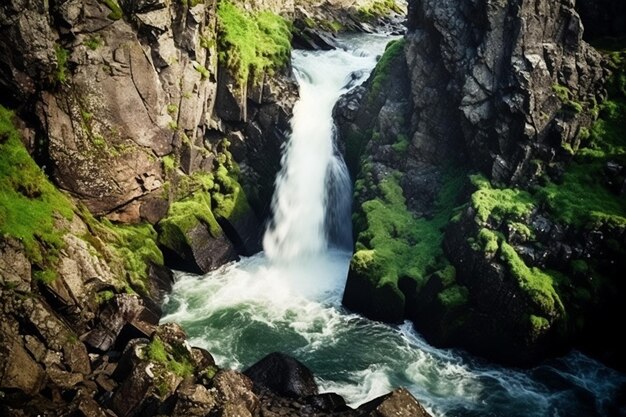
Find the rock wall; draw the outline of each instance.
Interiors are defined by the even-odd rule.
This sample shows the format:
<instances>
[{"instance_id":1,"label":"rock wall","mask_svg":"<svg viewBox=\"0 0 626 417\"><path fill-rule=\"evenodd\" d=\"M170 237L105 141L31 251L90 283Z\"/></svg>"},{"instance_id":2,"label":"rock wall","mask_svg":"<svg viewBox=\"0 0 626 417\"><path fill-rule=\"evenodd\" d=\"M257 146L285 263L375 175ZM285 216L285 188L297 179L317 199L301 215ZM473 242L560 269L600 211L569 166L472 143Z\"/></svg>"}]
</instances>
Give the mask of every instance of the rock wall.
<instances>
[{"instance_id":1,"label":"rock wall","mask_svg":"<svg viewBox=\"0 0 626 417\"><path fill-rule=\"evenodd\" d=\"M220 223L211 229L201 221L194 230L183 230L179 245L163 245L175 253L173 265L192 270L207 271L240 254L249 254L258 250L262 231L259 220L268 214L274 178L279 166L281 146L289 129L288 121L298 92L288 66L266 81L262 74L256 76L257 81L239 85L217 56L226 45L219 45L218 9L216 2L105 2L92 0L60 2L42 5L18 1L2 6L0 21L7 35L0 40L3 59L0 80L8 104L18 107L30 131L32 151L60 187L86 206L94 214L121 223L148 222L154 224L172 215L172 203L193 198L200 186L197 175L216 174L228 158L229 182L238 183L230 189L222 182L209 191L213 197L203 208ZM251 205L241 203L237 220L218 208L220 196L232 194L241 182ZM255 5L277 11L293 10L293 4L271 2ZM188 253L208 250L222 253L210 261L198 259ZM189 247L196 243L190 234L201 235L201 249ZM194 213L184 214L193 221Z\"/></svg>"},{"instance_id":2,"label":"rock wall","mask_svg":"<svg viewBox=\"0 0 626 417\"><path fill-rule=\"evenodd\" d=\"M611 63L583 41L583 26L572 1L511 0L461 2L420 0L409 3L408 32L404 39L389 46L368 83L342 98L335 110L348 164L355 180L354 223L356 245L344 296L344 305L376 319L398 322L408 317L435 344L462 347L490 359L518 365L528 365L579 343L620 367L619 344L593 330L603 318L621 312L615 294L625 294L618 280L624 219L626 214L620 179L612 177L610 166L621 172L621 138L611 130L620 128L622 54L618 52Z\"/></svg>"}]
</instances>

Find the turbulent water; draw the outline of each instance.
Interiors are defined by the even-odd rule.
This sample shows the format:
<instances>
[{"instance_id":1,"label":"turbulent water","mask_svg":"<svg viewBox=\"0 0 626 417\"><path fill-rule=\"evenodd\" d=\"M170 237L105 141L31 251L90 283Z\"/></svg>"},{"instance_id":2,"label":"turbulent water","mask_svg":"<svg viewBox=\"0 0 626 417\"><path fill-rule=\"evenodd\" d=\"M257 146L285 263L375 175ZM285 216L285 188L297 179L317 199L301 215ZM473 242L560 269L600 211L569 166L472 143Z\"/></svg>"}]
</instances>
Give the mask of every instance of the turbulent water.
<instances>
[{"instance_id":1,"label":"turbulent water","mask_svg":"<svg viewBox=\"0 0 626 417\"><path fill-rule=\"evenodd\" d=\"M605 416L614 413L612 402L620 386L626 382L624 376L577 352L530 370L507 369L479 361L460 351L436 349L426 343L409 325L391 326L371 321L345 311L340 304L351 253L340 248L350 247L350 186L344 165L333 147L332 105L346 89L360 82L373 67L388 38L371 35L344 39L347 49L323 52L295 52L293 63L300 83L301 97L294 110L293 133L284 155L273 204L274 216L264 240L265 253L231 264L204 276L178 274L174 290L166 304L167 315L163 321L178 321L188 330L192 344L211 350L220 365L240 369L250 365L272 351L282 351L297 357L315 372L322 390L340 393L354 406L404 385L436 416Z\"/></svg>"}]
</instances>

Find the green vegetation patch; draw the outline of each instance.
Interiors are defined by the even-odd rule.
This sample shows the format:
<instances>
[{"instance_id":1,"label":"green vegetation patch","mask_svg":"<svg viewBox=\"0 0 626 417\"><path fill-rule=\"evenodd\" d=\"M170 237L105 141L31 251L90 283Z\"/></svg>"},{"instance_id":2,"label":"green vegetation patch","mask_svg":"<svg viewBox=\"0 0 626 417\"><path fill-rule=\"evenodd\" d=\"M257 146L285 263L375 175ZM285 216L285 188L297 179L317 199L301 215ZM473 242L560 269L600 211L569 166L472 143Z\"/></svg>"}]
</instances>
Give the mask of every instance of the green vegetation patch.
<instances>
[{"instance_id":1,"label":"green vegetation patch","mask_svg":"<svg viewBox=\"0 0 626 417\"><path fill-rule=\"evenodd\" d=\"M503 241L500 246L501 252L501 258L509 268L512 275L516 278L521 289L527 293L541 312L551 318L564 317L565 313L565 309L555 288L556 283L554 277L543 271L537 268L529 268L519 256L513 247Z\"/></svg>"},{"instance_id":2,"label":"green vegetation patch","mask_svg":"<svg viewBox=\"0 0 626 417\"><path fill-rule=\"evenodd\" d=\"M403 14L404 12L401 7L397 4L395 0L375 0L370 3L364 6L357 9L358 16L361 20L366 21L370 21L375 20L381 17L389 16L394 12L399 14Z\"/></svg>"},{"instance_id":3,"label":"green vegetation patch","mask_svg":"<svg viewBox=\"0 0 626 417\"><path fill-rule=\"evenodd\" d=\"M227 1L220 1L218 8L218 37L219 61L230 69L238 81L240 85L245 85L250 76L255 83L259 82L265 73L271 73L275 70L284 66L289 62L291 47L291 26L289 21L278 15L267 11L251 13Z\"/></svg>"},{"instance_id":4,"label":"green vegetation patch","mask_svg":"<svg viewBox=\"0 0 626 417\"><path fill-rule=\"evenodd\" d=\"M564 105L566 109L574 113L581 113L583 110L583 106L581 103L574 100L574 96L570 89L566 86L558 84L553 84L552 89L557 97Z\"/></svg>"},{"instance_id":5,"label":"green vegetation patch","mask_svg":"<svg viewBox=\"0 0 626 417\"><path fill-rule=\"evenodd\" d=\"M29 260L38 266L42 271L35 276L45 282L53 280L53 273L49 270L57 260L59 252L64 246L63 236L66 231L57 229L54 218L63 218L71 220L73 216L73 206L70 200L50 183L40 168L33 160L21 142L20 135L13 123L13 113L0 105L0 234L14 238L22 242Z\"/></svg>"},{"instance_id":6,"label":"green vegetation patch","mask_svg":"<svg viewBox=\"0 0 626 417\"><path fill-rule=\"evenodd\" d=\"M120 20L123 16L123 12L121 7L117 0L100 0L100 2L106 5L110 10L111 11L107 17L112 20Z\"/></svg>"},{"instance_id":7,"label":"green vegetation patch","mask_svg":"<svg viewBox=\"0 0 626 417\"><path fill-rule=\"evenodd\" d=\"M199 172L179 178L174 193L177 201L171 204L166 217L159 222L159 243L166 247L181 253L191 244L187 234L200 224L205 224L213 237L221 236L222 230L216 218L223 218L232 222L236 221L249 212L250 208L243 190L238 181L239 170L230 153L227 149L229 145L228 141L223 141L220 145L221 150L216 157L216 167L214 173ZM170 162L163 161L167 171Z\"/></svg>"},{"instance_id":8,"label":"green vegetation patch","mask_svg":"<svg viewBox=\"0 0 626 417\"><path fill-rule=\"evenodd\" d=\"M549 182L538 190L538 197L559 221L579 227L596 227L600 225L626 226L626 194L619 195L606 187L604 169L608 161L616 162L623 166L626 164L626 53L620 52L611 55L614 74L608 86L609 99L602 103L600 107L599 118L588 132L584 132L585 141L559 183Z\"/></svg>"},{"instance_id":9,"label":"green vegetation patch","mask_svg":"<svg viewBox=\"0 0 626 417\"><path fill-rule=\"evenodd\" d=\"M136 290L140 292L147 292L147 281L149 264L152 263L159 265L163 265L164 261L163 256L156 243L157 239L157 234L152 225L147 223L135 225L114 224L104 218L100 223L100 233L105 239L109 243L109 247L114 254L122 262L128 280L131 286Z\"/></svg>"},{"instance_id":10,"label":"green vegetation patch","mask_svg":"<svg viewBox=\"0 0 626 417\"><path fill-rule=\"evenodd\" d=\"M399 183L400 175L396 172L389 175L376 186L380 196L361 204L361 212L355 219L356 229L361 230L357 238L356 252L352 260L351 268L371 280L374 285L380 288L385 285L390 285L397 289L398 280L403 277L411 278L416 281L418 289L425 283L429 274L446 267L447 263L442 251L443 231L453 211L455 199L461 189L465 176L450 172L446 177L436 203L436 214L432 219L416 218L408 209ZM357 193L364 192L363 188L373 187L365 182L370 173L364 172L364 177L356 182Z\"/></svg>"},{"instance_id":11,"label":"green vegetation patch","mask_svg":"<svg viewBox=\"0 0 626 417\"><path fill-rule=\"evenodd\" d=\"M471 197L472 206L476 211L476 217L480 222L485 223L491 218L498 223L506 218L521 219L527 216L533 209L535 202L534 198L527 192L516 188L505 188L503 189L493 188L488 180L481 175L474 175L470 177L473 183L478 189Z\"/></svg>"},{"instance_id":12,"label":"green vegetation patch","mask_svg":"<svg viewBox=\"0 0 626 417\"><path fill-rule=\"evenodd\" d=\"M97 35L93 35L86 37L83 43L89 49L94 51L101 47L104 43L103 39L100 36L96 34Z\"/></svg>"},{"instance_id":13,"label":"green vegetation patch","mask_svg":"<svg viewBox=\"0 0 626 417\"><path fill-rule=\"evenodd\" d=\"M164 365L167 370L175 374L184 378L193 374L194 368L187 352L182 348L176 349L171 346L169 350L164 343L156 335L147 347L146 351L148 359L157 363Z\"/></svg>"},{"instance_id":14,"label":"green vegetation patch","mask_svg":"<svg viewBox=\"0 0 626 417\"><path fill-rule=\"evenodd\" d=\"M67 80L69 75L68 62L70 52L66 49L61 46L55 43L54 48L57 63L56 76L57 81L64 84Z\"/></svg>"},{"instance_id":15,"label":"green vegetation patch","mask_svg":"<svg viewBox=\"0 0 626 417\"><path fill-rule=\"evenodd\" d=\"M384 85L389 78L394 61L404 53L404 49L406 41L403 37L402 39L391 41L386 47L385 51L374 70L371 87L369 94L369 100L370 102L376 99L380 94Z\"/></svg>"}]
</instances>

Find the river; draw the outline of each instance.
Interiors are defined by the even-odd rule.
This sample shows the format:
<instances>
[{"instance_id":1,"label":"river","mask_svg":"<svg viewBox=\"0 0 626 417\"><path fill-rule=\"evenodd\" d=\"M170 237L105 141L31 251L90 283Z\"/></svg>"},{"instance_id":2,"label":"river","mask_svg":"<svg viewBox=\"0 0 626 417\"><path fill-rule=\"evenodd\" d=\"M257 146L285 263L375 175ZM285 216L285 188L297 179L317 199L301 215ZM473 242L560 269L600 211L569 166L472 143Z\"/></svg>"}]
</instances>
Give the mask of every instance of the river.
<instances>
[{"instance_id":1,"label":"river","mask_svg":"<svg viewBox=\"0 0 626 417\"><path fill-rule=\"evenodd\" d=\"M263 253L225 266L204 276L177 273L175 286L165 305L166 315L162 321L179 321L188 332L191 343L211 351L220 366L243 369L272 351L282 351L299 359L315 373L322 391L332 391L344 396L351 406L356 406L400 386L406 386L434 416L525 416L607 416L615 393L626 380L623 375L577 352L528 370L505 368L479 360L462 351L432 348L408 323L398 326L374 322L346 311L340 304L350 259L350 182L343 162L334 149L332 108L340 95L366 78L390 38L378 35L361 35L343 38L343 48L331 51L293 51L293 61L302 94L294 110L291 139L285 149L273 203L274 216L265 235Z\"/></svg>"}]
</instances>

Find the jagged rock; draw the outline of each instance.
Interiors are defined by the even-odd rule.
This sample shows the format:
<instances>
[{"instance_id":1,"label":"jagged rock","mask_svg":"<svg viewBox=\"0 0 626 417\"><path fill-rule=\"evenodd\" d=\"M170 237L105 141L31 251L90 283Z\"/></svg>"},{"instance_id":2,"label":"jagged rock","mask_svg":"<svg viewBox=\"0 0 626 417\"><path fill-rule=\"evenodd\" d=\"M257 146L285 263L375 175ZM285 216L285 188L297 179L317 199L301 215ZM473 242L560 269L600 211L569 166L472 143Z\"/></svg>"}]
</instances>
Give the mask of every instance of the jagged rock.
<instances>
[{"instance_id":1,"label":"jagged rock","mask_svg":"<svg viewBox=\"0 0 626 417\"><path fill-rule=\"evenodd\" d=\"M415 134L430 134L446 152L464 145L475 166L494 174L494 180L519 182L527 179L530 159L537 158L541 145L554 146L556 158L567 158L560 148L563 143L573 144L580 128L588 126L592 120L584 113L573 113L557 98L555 86L561 85L569 89L572 100L585 104L602 91L601 87L604 77L599 54L582 41L582 25L571 0L532 2L513 0L486 9L481 2L457 3L425 0L411 3L410 7L406 54L411 80L411 89L416 125ZM473 17L486 13L478 25ZM515 4L515 12L507 7ZM502 50L510 51L505 58Z\"/></svg>"},{"instance_id":2,"label":"jagged rock","mask_svg":"<svg viewBox=\"0 0 626 417\"><path fill-rule=\"evenodd\" d=\"M140 324L136 326L133 324L145 309L142 302L138 297L125 294L118 294L114 298L100 314L98 324L95 328L82 337L83 341L92 348L105 352L114 347L116 343L123 347L126 341L118 340L118 337L125 326L129 325L138 330L147 327ZM151 327L147 326L148 330Z\"/></svg>"},{"instance_id":3,"label":"jagged rock","mask_svg":"<svg viewBox=\"0 0 626 417\"><path fill-rule=\"evenodd\" d=\"M39 392L43 388L46 381L46 374L40 365L33 360L17 338L10 338L8 334L4 334L7 329L0 327L0 360L0 390L19 390L28 395L33 395Z\"/></svg>"},{"instance_id":4,"label":"jagged rock","mask_svg":"<svg viewBox=\"0 0 626 417\"><path fill-rule=\"evenodd\" d=\"M183 384L176 390L176 404L172 416L177 417L194 417L192 416L204 417L217 406L217 394L214 390L210 390L201 385L189 385Z\"/></svg>"},{"instance_id":5,"label":"jagged rock","mask_svg":"<svg viewBox=\"0 0 626 417\"><path fill-rule=\"evenodd\" d=\"M169 260L171 267L175 268L179 266L183 269L197 273L206 273L230 261L237 259L237 253L233 244L223 233L217 236L213 236L205 223L197 222L197 224L188 231L179 230L178 234L177 232L171 233L178 237L167 242L166 246L170 251L171 256ZM178 227L178 224L171 227ZM166 249L165 253L169 253Z\"/></svg>"},{"instance_id":6,"label":"jagged rock","mask_svg":"<svg viewBox=\"0 0 626 417\"><path fill-rule=\"evenodd\" d=\"M31 265L25 255L21 246L15 241L11 239L0 239L0 285L13 288L17 291L25 292L30 290L31 284Z\"/></svg>"},{"instance_id":7,"label":"jagged rock","mask_svg":"<svg viewBox=\"0 0 626 417\"><path fill-rule=\"evenodd\" d=\"M256 393L264 389L268 389L278 395L296 398L318 394L318 388L313 375L309 369L303 364L295 359L283 353L275 352L266 356L246 370L244 374L250 378L254 384Z\"/></svg>"},{"instance_id":8,"label":"jagged rock","mask_svg":"<svg viewBox=\"0 0 626 417\"><path fill-rule=\"evenodd\" d=\"M254 415L259 407L259 400L253 391L253 383L247 376L238 372L230 370L220 370L214 377L212 381L212 387L216 389L218 393L218 399L221 404L228 405L228 416L235 416L237 411Z\"/></svg>"},{"instance_id":9,"label":"jagged rock","mask_svg":"<svg viewBox=\"0 0 626 417\"><path fill-rule=\"evenodd\" d=\"M406 389L400 388L391 393L373 400L359 407L358 410L360 412L359 416L366 417L432 417Z\"/></svg>"},{"instance_id":10,"label":"jagged rock","mask_svg":"<svg viewBox=\"0 0 626 417\"><path fill-rule=\"evenodd\" d=\"M215 361L211 353L204 349L196 347L191 348L191 356L197 369L203 370L210 366L215 366Z\"/></svg>"}]
</instances>

